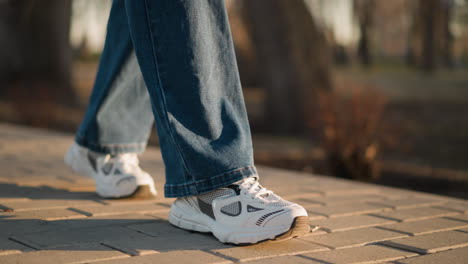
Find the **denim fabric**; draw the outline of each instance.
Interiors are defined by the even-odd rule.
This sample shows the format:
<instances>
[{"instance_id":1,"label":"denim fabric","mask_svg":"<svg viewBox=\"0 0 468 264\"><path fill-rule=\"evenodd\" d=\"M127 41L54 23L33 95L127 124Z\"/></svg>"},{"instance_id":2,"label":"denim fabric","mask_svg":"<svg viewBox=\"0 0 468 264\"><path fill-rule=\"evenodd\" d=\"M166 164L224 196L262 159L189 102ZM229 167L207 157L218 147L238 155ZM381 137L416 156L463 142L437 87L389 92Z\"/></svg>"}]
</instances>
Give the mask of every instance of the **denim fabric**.
<instances>
[{"instance_id":1,"label":"denim fabric","mask_svg":"<svg viewBox=\"0 0 468 264\"><path fill-rule=\"evenodd\" d=\"M151 111L143 104L146 93L141 92L141 83L137 81L139 75L135 73L135 81L125 82L125 71L134 49L151 101L151 105L156 122L166 171L165 196L170 197L180 197L205 193L255 174L250 131L243 98L227 16L223 0L140 0L114 0L109 22L106 42L88 111L77 135L77 143L96 151L109 152L142 151L152 120L143 116ZM128 124L127 116L135 118ZM110 129L119 131L106 131Z\"/></svg>"}]
</instances>

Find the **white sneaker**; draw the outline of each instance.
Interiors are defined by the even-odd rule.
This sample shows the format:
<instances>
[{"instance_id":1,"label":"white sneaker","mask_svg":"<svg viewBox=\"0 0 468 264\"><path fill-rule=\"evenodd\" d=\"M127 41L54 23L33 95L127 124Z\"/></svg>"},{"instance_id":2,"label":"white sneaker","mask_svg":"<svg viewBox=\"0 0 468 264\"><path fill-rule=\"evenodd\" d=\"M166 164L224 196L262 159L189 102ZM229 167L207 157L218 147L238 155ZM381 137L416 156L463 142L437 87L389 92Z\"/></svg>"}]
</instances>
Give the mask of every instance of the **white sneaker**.
<instances>
[{"instance_id":1,"label":"white sneaker","mask_svg":"<svg viewBox=\"0 0 468 264\"><path fill-rule=\"evenodd\" d=\"M303 235L310 232L307 212L302 206L285 200L272 192L260 186L257 177L250 177L239 182L203 195L186 197L176 199L172 205L169 217L169 223L181 228L201 232L212 232L215 237L222 242L240 245L257 243L268 240L280 241Z\"/></svg>"},{"instance_id":2,"label":"white sneaker","mask_svg":"<svg viewBox=\"0 0 468 264\"><path fill-rule=\"evenodd\" d=\"M69 149L64 158L66 164L70 166L75 172L94 178L96 183L96 191L99 196L106 198L121 198L126 197L148 198L156 196L156 191L152 177L140 168L138 158L136 153L129 153L117 155L102 154L91 151L74 143Z\"/></svg>"}]
</instances>

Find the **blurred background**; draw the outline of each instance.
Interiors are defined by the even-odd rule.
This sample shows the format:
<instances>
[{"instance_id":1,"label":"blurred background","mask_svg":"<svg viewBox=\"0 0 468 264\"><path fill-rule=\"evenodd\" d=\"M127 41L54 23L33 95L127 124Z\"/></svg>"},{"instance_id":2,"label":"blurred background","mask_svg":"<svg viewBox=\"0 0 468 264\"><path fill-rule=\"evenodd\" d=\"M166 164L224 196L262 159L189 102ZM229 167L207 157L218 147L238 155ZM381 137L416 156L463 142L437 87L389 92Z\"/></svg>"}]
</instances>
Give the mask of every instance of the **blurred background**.
<instances>
[{"instance_id":1,"label":"blurred background","mask_svg":"<svg viewBox=\"0 0 468 264\"><path fill-rule=\"evenodd\" d=\"M254 138L256 163L288 169L324 174L454 196L468 199L468 0L228 0L227 3L245 97ZM81 121L93 84L99 58L104 41L111 0L0 0L0 121L64 131L74 132ZM151 144L158 144L157 137L153 134Z\"/></svg>"}]
</instances>

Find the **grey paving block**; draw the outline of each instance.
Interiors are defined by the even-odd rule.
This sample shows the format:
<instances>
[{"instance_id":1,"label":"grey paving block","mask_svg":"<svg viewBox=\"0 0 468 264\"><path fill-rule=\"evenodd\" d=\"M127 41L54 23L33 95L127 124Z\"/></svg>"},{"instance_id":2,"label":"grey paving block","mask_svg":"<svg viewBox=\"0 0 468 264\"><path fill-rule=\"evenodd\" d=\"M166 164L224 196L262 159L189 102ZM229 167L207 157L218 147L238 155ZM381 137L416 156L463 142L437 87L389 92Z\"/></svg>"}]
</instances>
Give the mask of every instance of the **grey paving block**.
<instances>
[{"instance_id":1,"label":"grey paving block","mask_svg":"<svg viewBox=\"0 0 468 264\"><path fill-rule=\"evenodd\" d=\"M127 227L133 230L152 236L156 237L163 236L186 235L190 233L189 231L176 227L172 225L167 221L163 220L156 220L149 223L129 225Z\"/></svg>"},{"instance_id":2,"label":"grey paving block","mask_svg":"<svg viewBox=\"0 0 468 264\"><path fill-rule=\"evenodd\" d=\"M387 225L379 227L383 229L388 230L399 232L410 235L418 235L430 233L450 230L468 227L468 222L459 221L445 218L437 218L433 219L430 219L418 221L406 222L399 223Z\"/></svg>"},{"instance_id":3,"label":"grey paving block","mask_svg":"<svg viewBox=\"0 0 468 264\"><path fill-rule=\"evenodd\" d=\"M450 202L443 204L437 207L448 209L455 210L455 211L463 213L468 214L468 202Z\"/></svg>"},{"instance_id":4,"label":"grey paving block","mask_svg":"<svg viewBox=\"0 0 468 264\"><path fill-rule=\"evenodd\" d=\"M5 236L3 237L8 237L14 234L18 235L19 234L23 234L27 233L51 231L56 229L56 227L48 221L36 219L29 219L21 220L6 218L0 218L0 237Z\"/></svg>"},{"instance_id":5,"label":"grey paving block","mask_svg":"<svg viewBox=\"0 0 468 264\"><path fill-rule=\"evenodd\" d=\"M313 203L317 203L325 205L334 205L353 202L357 202L376 201L382 200L384 197L380 195L376 194L356 194L352 193L350 196L348 192L343 195L325 196L314 197L308 198L309 201Z\"/></svg>"},{"instance_id":6,"label":"grey paving block","mask_svg":"<svg viewBox=\"0 0 468 264\"><path fill-rule=\"evenodd\" d=\"M86 218L86 215L77 212L69 209L63 209L45 209L39 210L21 211L17 212L15 211L9 215L6 219L22 220L29 219L53 220L66 219Z\"/></svg>"},{"instance_id":7,"label":"grey paving block","mask_svg":"<svg viewBox=\"0 0 468 264\"><path fill-rule=\"evenodd\" d=\"M153 223L159 219L149 215L132 213L132 214L115 215L97 216L88 217L84 219L68 219L52 221L48 221L57 229L74 229L85 228L111 226L125 226L135 224Z\"/></svg>"},{"instance_id":8,"label":"grey paving block","mask_svg":"<svg viewBox=\"0 0 468 264\"><path fill-rule=\"evenodd\" d=\"M422 254L426 254L431 253L457 248L464 247L468 246L468 233L461 232L457 231L447 231L445 232L440 232L411 237L404 238L387 241L382 242L381 244L388 246L402 249L415 252Z\"/></svg>"},{"instance_id":9,"label":"grey paving block","mask_svg":"<svg viewBox=\"0 0 468 264\"><path fill-rule=\"evenodd\" d=\"M322 219L312 221L310 222L321 227L321 229L330 232L344 231L349 230L362 228L388 224L395 223L395 221L390 220L368 215L356 215L350 216Z\"/></svg>"},{"instance_id":10,"label":"grey paving block","mask_svg":"<svg viewBox=\"0 0 468 264\"><path fill-rule=\"evenodd\" d=\"M303 257L300 255L296 255L298 256L291 255L293 256L287 256L275 257L263 259L256 260L244 262L241 263L252 264L323 264L323 262L320 262L312 260L308 258Z\"/></svg>"},{"instance_id":11,"label":"grey paving block","mask_svg":"<svg viewBox=\"0 0 468 264\"><path fill-rule=\"evenodd\" d=\"M124 227L113 226L109 227L99 227L76 229L59 229L46 232L41 232L18 235L13 235L11 238L15 240L38 249L51 248L62 246L89 243L99 243L116 240L124 238L137 240L146 238L147 236L136 231Z\"/></svg>"},{"instance_id":12,"label":"grey paving block","mask_svg":"<svg viewBox=\"0 0 468 264\"><path fill-rule=\"evenodd\" d=\"M395 209L407 208L422 207L426 206L439 205L445 203L445 201L437 199L433 199L421 197L414 197L402 199L390 200L386 200L371 202L372 203L394 208Z\"/></svg>"},{"instance_id":13,"label":"grey paving block","mask_svg":"<svg viewBox=\"0 0 468 264\"><path fill-rule=\"evenodd\" d=\"M308 208L313 214L323 215L329 217L337 217L354 215L365 214L369 213L380 212L388 209L388 207L366 203L350 202L351 203L342 204L327 206L320 207Z\"/></svg>"},{"instance_id":14,"label":"grey paving block","mask_svg":"<svg viewBox=\"0 0 468 264\"><path fill-rule=\"evenodd\" d=\"M304 256L313 260L320 261L327 263L345 264L360 263L377 263L387 261L392 261L400 259L407 257L417 256L418 254L411 252L401 250L382 246L378 245L371 245L362 247L333 250L329 251L306 254L301 254Z\"/></svg>"},{"instance_id":15,"label":"grey paving block","mask_svg":"<svg viewBox=\"0 0 468 264\"><path fill-rule=\"evenodd\" d=\"M462 215L455 215L448 217L447 218L456 220L468 222L468 214L464 214Z\"/></svg>"},{"instance_id":16,"label":"grey paving block","mask_svg":"<svg viewBox=\"0 0 468 264\"><path fill-rule=\"evenodd\" d=\"M334 249L362 246L368 244L377 242L387 240L404 237L407 235L391 231L380 229L373 227L369 228L357 229L353 230L333 233L323 235L313 236L309 236L298 239L309 241L321 245Z\"/></svg>"},{"instance_id":17,"label":"grey paving block","mask_svg":"<svg viewBox=\"0 0 468 264\"><path fill-rule=\"evenodd\" d=\"M91 216L102 216L123 214L136 213L149 213L161 211L167 211L170 209L166 206L160 205L156 203L119 203L121 204L116 204L96 206L88 206L84 207L80 206L76 206L72 207L80 211L88 213Z\"/></svg>"},{"instance_id":18,"label":"grey paving block","mask_svg":"<svg viewBox=\"0 0 468 264\"><path fill-rule=\"evenodd\" d=\"M419 208L414 208L402 209L391 211L377 213L371 214L381 217L394 220L401 221L414 221L427 219L460 214L454 211L441 208L429 207L421 207Z\"/></svg>"},{"instance_id":19,"label":"grey paving block","mask_svg":"<svg viewBox=\"0 0 468 264\"><path fill-rule=\"evenodd\" d=\"M309 188L308 190L312 192L316 192L326 196L346 196L368 194L377 194L380 190L375 186L361 186L352 184L347 182L345 183L339 183L341 182L335 183L332 182L328 184L319 185L321 184L316 184Z\"/></svg>"},{"instance_id":20,"label":"grey paving block","mask_svg":"<svg viewBox=\"0 0 468 264\"><path fill-rule=\"evenodd\" d=\"M52 209L63 208L65 209L72 206L95 206L100 204L96 201L84 200L77 200L55 199L42 199L40 200L35 200L17 201L5 202L1 203L2 205L13 209L17 212L24 211L33 210Z\"/></svg>"},{"instance_id":21,"label":"grey paving block","mask_svg":"<svg viewBox=\"0 0 468 264\"><path fill-rule=\"evenodd\" d=\"M185 230L184 233L167 234L155 237L148 236L142 237L129 237L123 236L103 242L104 245L131 255L136 256L146 254L153 252L165 252L183 250L218 249L231 247L221 243L210 234L191 233Z\"/></svg>"},{"instance_id":22,"label":"grey paving block","mask_svg":"<svg viewBox=\"0 0 468 264\"><path fill-rule=\"evenodd\" d=\"M459 248L431 254L400 260L396 263L403 264L438 264L442 263L459 264L466 264L468 259L468 247Z\"/></svg>"},{"instance_id":23,"label":"grey paving block","mask_svg":"<svg viewBox=\"0 0 468 264\"><path fill-rule=\"evenodd\" d=\"M143 256L139 256L128 258L98 262L100 264L136 264L134 263L143 264L170 264L179 263L202 264L222 264L233 263L230 261L202 251L196 250L180 250L178 251L166 252L162 253Z\"/></svg>"},{"instance_id":24,"label":"grey paving block","mask_svg":"<svg viewBox=\"0 0 468 264\"><path fill-rule=\"evenodd\" d=\"M79 245L68 247L63 247L50 250L42 250L12 255L0 256L0 263L5 264L17 264L21 263L34 264L41 264L48 263L53 264L82 263L121 258L129 257L122 253L108 248L98 244L88 244L86 245Z\"/></svg>"},{"instance_id":25,"label":"grey paving block","mask_svg":"<svg viewBox=\"0 0 468 264\"><path fill-rule=\"evenodd\" d=\"M209 251L222 256L238 261L245 261L256 260L264 258L275 257L287 255L295 255L303 253L322 251L328 249L322 246L321 246L296 239L292 239L287 241L281 242L267 242L255 245L242 247L234 247L219 249L214 249Z\"/></svg>"},{"instance_id":26,"label":"grey paving block","mask_svg":"<svg viewBox=\"0 0 468 264\"><path fill-rule=\"evenodd\" d=\"M35 249L26 246L17 242L7 239L9 238L4 237L0 237L0 257L1 255L18 254L24 252L32 251Z\"/></svg>"}]
</instances>

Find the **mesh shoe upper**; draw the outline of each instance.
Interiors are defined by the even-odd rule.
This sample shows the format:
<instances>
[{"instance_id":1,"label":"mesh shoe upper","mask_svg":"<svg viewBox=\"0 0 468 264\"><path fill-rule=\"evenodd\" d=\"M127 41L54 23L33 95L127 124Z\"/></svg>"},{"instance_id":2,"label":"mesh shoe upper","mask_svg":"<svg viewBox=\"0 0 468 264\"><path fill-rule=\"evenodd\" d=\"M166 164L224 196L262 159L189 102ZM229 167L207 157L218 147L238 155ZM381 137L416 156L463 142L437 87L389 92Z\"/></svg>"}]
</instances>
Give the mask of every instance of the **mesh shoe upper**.
<instances>
[{"instance_id":1,"label":"mesh shoe upper","mask_svg":"<svg viewBox=\"0 0 468 264\"><path fill-rule=\"evenodd\" d=\"M257 177L251 177L241 181L209 193L191 197L184 199L189 201L192 206L197 206L199 211L217 221L226 222L231 226L239 226L250 227L254 226L261 227L275 224L284 225L290 225L294 218L291 218L291 214L298 214L293 216L308 215L301 206L285 200L260 185ZM284 222L275 220L277 218L284 218Z\"/></svg>"},{"instance_id":2,"label":"mesh shoe upper","mask_svg":"<svg viewBox=\"0 0 468 264\"><path fill-rule=\"evenodd\" d=\"M137 153L128 153L116 155L102 154L93 152L74 143L65 157L65 162L72 167L74 171L94 178L96 182L96 190L98 194L104 197L113 197L115 198L128 196L135 192L139 186L148 186L150 192L153 196L157 194L154 186L154 182L151 176L140 168Z\"/></svg>"}]
</instances>

